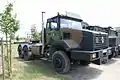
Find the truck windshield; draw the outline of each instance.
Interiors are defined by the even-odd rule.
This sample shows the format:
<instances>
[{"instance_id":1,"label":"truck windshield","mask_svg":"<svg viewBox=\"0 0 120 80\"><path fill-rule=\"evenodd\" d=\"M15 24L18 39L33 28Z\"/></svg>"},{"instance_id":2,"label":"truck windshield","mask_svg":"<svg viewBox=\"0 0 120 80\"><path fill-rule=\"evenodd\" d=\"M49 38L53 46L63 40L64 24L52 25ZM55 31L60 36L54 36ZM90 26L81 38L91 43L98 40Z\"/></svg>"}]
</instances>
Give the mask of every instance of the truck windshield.
<instances>
[{"instance_id":1,"label":"truck windshield","mask_svg":"<svg viewBox=\"0 0 120 80\"><path fill-rule=\"evenodd\" d=\"M118 36L116 31L112 30L110 30L109 33L110 36Z\"/></svg>"},{"instance_id":2,"label":"truck windshield","mask_svg":"<svg viewBox=\"0 0 120 80\"><path fill-rule=\"evenodd\" d=\"M82 27L81 22L80 22L73 20L65 19L61 18L60 20L60 24L61 28L65 28L78 29L82 29Z\"/></svg>"}]
</instances>

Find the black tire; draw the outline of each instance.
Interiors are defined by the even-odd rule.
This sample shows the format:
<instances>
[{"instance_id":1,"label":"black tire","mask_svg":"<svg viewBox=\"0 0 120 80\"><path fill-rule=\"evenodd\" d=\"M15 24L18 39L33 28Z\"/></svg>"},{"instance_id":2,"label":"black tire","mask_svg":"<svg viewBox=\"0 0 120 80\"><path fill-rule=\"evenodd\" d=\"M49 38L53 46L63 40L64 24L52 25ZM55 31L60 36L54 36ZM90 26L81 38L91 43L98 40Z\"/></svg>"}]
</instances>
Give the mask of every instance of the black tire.
<instances>
[{"instance_id":1,"label":"black tire","mask_svg":"<svg viewBox=\"0 0 120 80\"><path fill-rule=\"evenodd\" d=\"M70 68L70 61L68 57L65 53L66 52L61 51L57 51L53 53L55 54L52 55L52 61L55 71L59 73L65 73L69 72Z\"/></svg>"},{"instance_id":2,"label":"black tire","mask_svg":"<svg viewBox=\"0 0 120 80\"><path fill-rule=\"evenodd\" d=\"M80 63L82 65L89 65L91 63L88 61L81 60Z\"/></svg>"},{"instance_id":3,"label":"black tire","mask_svg":"<svg viewBox=\"0 0 120 80\"><path fill-rule=\"evenodd\" d=\"M25 45L23 48L23 52L24 60L26 61L30 60L32 55L29 54L29 51L27 46Z\"/></svg>"},{"instance_id":4,"label":"black tire","mask_svg":"<svg viewBox=\"0 0 120 80\"><path fill-rule=\"evenodd\" d=\"M19 45L18 48L18 52L19 58L23 59L23 53L21 45Z\"/></svg>"},{"instance_id":5,"label":"black tire","mask_svg":"<svg viewBox=\"0 0 120 80\"><path fill-rule=\"evenodd\" d=\"M113 54L112 54L108 56L108 59L112 59L113 58Z\"/></svg>"},{"instance_id":6,"label":"black tire","mask_svg":"<svg viewBox=\"0 0 120 80\"><path fill-rule=\"evenodd\" d=\"M116 57L116 53L114 51L113 55L114 59Z\"/></svg>"},{"instance_id":7,"label":"black tire","mask_svg":"<svg viewBox=\"0 0 120 80\"><path fill-rule=\"evenodd\" d=\"M118 57L118 50L117 52L116 50L115 55L114 57Z\"/></svg>"}]
</instances>

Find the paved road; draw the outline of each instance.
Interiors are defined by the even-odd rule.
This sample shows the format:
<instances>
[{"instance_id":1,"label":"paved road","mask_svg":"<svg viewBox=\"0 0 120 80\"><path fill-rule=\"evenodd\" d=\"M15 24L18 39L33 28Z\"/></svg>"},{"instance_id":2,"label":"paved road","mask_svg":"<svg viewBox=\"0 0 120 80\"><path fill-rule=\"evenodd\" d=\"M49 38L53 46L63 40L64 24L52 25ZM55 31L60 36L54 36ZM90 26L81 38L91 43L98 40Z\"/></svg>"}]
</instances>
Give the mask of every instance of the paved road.
<instances>
[{"instance_id":1,"label":"paved road","mask_svg":"<svg viewBox=\"0 0 120 80\"><path fill-rule=\"evenodd\" d=\"M88 66L73 66L73 67L69 74L65 75L71 78L73 80L120 80L120 57L116 58L113 58L115 59L109 60L110 61L106 64L105 64L98 66L100 65L91 64Z\"/></svg>"}]
</instances>

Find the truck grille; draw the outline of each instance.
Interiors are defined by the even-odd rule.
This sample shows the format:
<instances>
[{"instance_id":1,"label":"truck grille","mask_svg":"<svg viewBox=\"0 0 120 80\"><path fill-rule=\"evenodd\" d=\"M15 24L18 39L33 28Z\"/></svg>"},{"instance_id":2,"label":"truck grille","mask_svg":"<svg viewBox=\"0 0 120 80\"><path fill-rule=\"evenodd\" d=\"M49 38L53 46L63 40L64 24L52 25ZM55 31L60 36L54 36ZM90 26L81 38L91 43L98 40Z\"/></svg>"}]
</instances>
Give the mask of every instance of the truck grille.
<instances>
[{"instance_id":1,"label":"truck grille","mask_svg":"<svg viewBox=\"0 0 120 80\"><path fill-rule=\"evenodd\" d=\"M95 34L94 41L94 49L97 50L104 49L108 47L108 36L106 35L101 34L97 34L96 36Z\"/></svg>"}]
</instances>

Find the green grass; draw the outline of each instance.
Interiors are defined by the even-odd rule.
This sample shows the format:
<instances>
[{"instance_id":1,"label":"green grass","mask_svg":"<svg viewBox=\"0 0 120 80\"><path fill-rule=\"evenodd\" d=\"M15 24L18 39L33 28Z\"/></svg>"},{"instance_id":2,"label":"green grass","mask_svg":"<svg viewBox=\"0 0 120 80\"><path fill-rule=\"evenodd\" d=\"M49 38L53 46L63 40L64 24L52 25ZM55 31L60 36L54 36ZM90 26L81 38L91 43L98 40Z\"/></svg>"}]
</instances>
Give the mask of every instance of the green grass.
<instances>
[{"instance_id":1,"label":"green grass","mask_svg":"<svg viewBox=\"0 0 120 80\"><path fill-rule=\"evenodd\" d=\"M12 80L69 80L69 78L64 76L64 75L57 74L54 70L50 62L45 61L41 60L40 60L24 61L18 58L17 49L17 45L12 45ZM1 80L1 77L0 79Z\"/></svg>"}]
</instances>

